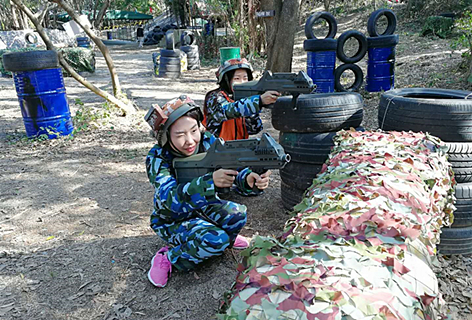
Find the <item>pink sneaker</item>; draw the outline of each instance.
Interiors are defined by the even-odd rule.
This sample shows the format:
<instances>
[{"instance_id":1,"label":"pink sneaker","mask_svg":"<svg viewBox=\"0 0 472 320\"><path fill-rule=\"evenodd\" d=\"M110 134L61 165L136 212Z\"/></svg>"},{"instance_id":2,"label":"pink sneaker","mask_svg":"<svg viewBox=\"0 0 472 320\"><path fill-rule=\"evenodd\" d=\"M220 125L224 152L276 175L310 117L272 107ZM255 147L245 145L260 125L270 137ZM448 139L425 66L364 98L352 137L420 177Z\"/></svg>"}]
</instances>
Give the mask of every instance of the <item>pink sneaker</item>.
<instances>
[{"instance_id":1,"label":"pink sneaker","mask_svg":"<svg viewBox=\"0 0 472 320\"><path fill-rule=\"evenodd\" d=\"M238 235L235 240L234 245L233 243L233 248L236 249L240 250L245 249L249 246L249 242L244 236L240 235Z\"/></svg>"},{"instance_id":2,"label":"pink sneaker","mask_svg":"<svg viewBox=\"0 0 472 320\"><path fill-rule=\"evenodd\" d=\"M169 275L171 271L171 264L167 257L167 253L170 249L167 247L162 247L156 254L153 258L151 262L151 267L148 273L148 278L151 283L155 286L160 287L165 287L168 281Z\"/></svg>"}]
</instances>

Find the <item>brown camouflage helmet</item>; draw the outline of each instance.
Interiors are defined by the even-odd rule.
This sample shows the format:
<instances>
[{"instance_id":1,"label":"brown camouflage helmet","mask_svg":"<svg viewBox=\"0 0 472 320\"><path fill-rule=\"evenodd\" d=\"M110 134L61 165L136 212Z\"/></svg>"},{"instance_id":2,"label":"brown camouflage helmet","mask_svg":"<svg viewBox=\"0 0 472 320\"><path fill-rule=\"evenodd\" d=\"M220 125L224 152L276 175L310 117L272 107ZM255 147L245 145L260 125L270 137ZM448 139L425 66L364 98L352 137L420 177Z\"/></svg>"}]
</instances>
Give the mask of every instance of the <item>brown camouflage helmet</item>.
<instances>
[{"instance_id":1,"label":"brown camouflage helmet","mask_svg":"<svg viewBox=\"0 0 472 320\"><path fill-rule=\"evenodd\" d=\"M217 81L218 85L219 84L224 80L224 76L228 71L240 69L246 69L248 73L248 77L249 81L253 80L253 74L252 76L253 69L250 63L244 58L233 58L235 59L230 59L224 62L219 68L216 73ZM229 82L232 79L228 79Z\"/></svg>"},{"instance_id":2,"label":"brown camouflage helmet","mask_svg":"<svg viewBox=\"0 0 472 320\"><path fill-rule=\"evenodd\" d=\"M193 110L198 111L198 121L201 123L203 119L203 115L201 109L192 99L185 95L182 95L169 101L161 108L158 104L153 104L152 106L144 118L151 128L156 136L159 146L163 147L168 141L169 136L168 131L170 127L174 122L187 113Z\"/></svg>"}]
</instances>

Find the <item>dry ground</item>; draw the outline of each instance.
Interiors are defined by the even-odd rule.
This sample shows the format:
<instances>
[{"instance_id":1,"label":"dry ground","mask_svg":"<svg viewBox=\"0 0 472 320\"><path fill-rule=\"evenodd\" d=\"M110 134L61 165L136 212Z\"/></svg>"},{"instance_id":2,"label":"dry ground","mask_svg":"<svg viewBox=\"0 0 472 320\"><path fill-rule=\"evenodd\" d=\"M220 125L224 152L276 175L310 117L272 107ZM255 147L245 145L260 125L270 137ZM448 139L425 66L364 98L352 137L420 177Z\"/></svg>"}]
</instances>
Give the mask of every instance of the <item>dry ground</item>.
<instances>
[{"instance_id":1,"label":"dry ground","mask_svg":"<svg viewBox=\"0 0 472 320\"><path fill-rule=\"evenodd\" d=\"M140 108L137 116L125 119L113 115L97 120L101 124L94 130L79 132L74 138L42 141L25 139L24 129L12 79L0 77L0 319L183 319L202 320L212 318L217 311L223 292L229 289L236 275L238 252L230 251L188 274L173 273L167 288L156 289L148 282L146 273L153 255L163 244L149 227L153 191L147 180L144 163L147 152L153 144L142 116L153 102L162 103L181 93L187 93L198 102L202 102L205 92L215 87L214 74L216 66L185 73L182 79L174 81L153 77L151 54L157 48L153 46L140 49L132 47L110 47L124 89ZM464 88L455 69L461 55L450 52L448 40L421 38L410 25L400 26L401 41L397 49L396 87L429 86L448 88ZM284 212L280 198L280 178L276 172L271 185L263 197L251 198L231 197L248 206L248 223L242 232L246 236L279 234L288 215ZM470 257L442 260L448 266L440 270L443 291L452 311L462 311L455 319L466 319L470 301L465 292L470 285ZM103 101L70 78L65 78L66 88L73 116L82 103L87 107L100 107ZM363 93L367 107L364 126L369 129L376 129L376 110L379 94ZM354 28L365 32L366 17L357 13L339 19L339 32ZM102 57L98 57L97 72L87 78L98 86L110 90L109 76ZM305 69L305 54L302 49L303 33L299 33L295 46L294 71ZM278 133L270 125L270 114L266 110L263 115L266 130L277 139ZM365 71L365 60L360 64Z\"/></svg>"}]
</instances>

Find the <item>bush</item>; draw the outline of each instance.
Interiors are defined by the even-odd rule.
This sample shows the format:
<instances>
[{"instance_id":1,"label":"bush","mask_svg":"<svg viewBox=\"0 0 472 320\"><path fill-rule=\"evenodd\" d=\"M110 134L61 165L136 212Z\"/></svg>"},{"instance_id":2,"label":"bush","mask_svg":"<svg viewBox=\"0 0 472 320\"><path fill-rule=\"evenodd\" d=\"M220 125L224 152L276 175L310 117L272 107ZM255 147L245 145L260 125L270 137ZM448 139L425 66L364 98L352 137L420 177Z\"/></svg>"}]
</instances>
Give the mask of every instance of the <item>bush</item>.
<instances>
[{"instance_id":1,"label":"bush","mask_svg":"<svg viewBox=\"0 0 472 320\"><path fill-rule=\"evenodd\" d=\"M454 21L452 18L439 16L432 16L427 18L423 27L421 34L422 36L431 35L429 34L435 35L441 38L446 38L450 36L454 25Z\"/></svg>"},{"instance_id":2,"label":"bush","mask_svg":"<svg viewBox=\"0 0 472 320\"><path fill-rule=\"evenodd\" d=\"M462 53L463 61L463 66L467 68L468 72L467 77L467 81L472 84L472 74L471 70L472 64L472 12L465 12L461 18L457 20L456 25L458 32L459 30L460 35L451 45L452 49L456 49L461 47L466 49L466 51Z\"/></svg>"}]
</instances>

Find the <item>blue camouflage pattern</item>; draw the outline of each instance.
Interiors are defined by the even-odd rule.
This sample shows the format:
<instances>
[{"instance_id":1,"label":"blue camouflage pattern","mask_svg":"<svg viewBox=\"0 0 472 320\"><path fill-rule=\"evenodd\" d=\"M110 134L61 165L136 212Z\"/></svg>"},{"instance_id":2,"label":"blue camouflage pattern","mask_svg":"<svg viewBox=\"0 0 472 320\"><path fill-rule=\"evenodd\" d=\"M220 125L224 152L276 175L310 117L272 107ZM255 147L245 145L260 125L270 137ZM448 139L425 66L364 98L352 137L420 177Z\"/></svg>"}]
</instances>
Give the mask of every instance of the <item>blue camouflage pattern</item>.
<instances>
[{"instance_id":1,"label":"blue camouflage pattern","mask_svg":"<svg viewBox=\"0 0 472 320\"><path fill-rule=\"evenodd\" d=\"M228 100L222 90L216 90L209 93L206 99L204 111L206 114L206 128L212 133L217 136L220 134L223 122L233 119L244 117L247 131L249 135L256 134L260 132L263 128L262 120L260 119L259 112L261 111L260 100L260 96L257 95L241 99L234 102Z\"/></svg>"},{"instance_id":2,"label":"blue camouflage pattern","mask_svg":"<svg viewBox=\"0 0 472 320\"><path fill-rule=\"evenodd\" d=\"M199 263L213 256L221 255L224 250L230 245L246 222L246 207L233 202L221 200L218 196L214 183L211 172L186 183L177 184L175 172L172 163L175 156L166 147L162 148L156 144L149 152L146 161L146 169L149 180L154 189L154 209L151 215L150 221L152 229L165 241L173 246L168 253L169 261L179 270L191 270ZM235 187L245 195L252 195L252 190L245 181L247 176L251 171L248 167L240 170L234 181ZM198 152L206 152L216 140L215 136L209 132L204 132L202 137Z\"/></svg>"}]
</instances>

